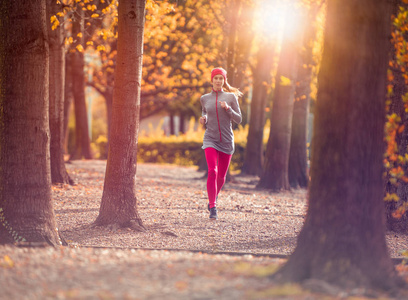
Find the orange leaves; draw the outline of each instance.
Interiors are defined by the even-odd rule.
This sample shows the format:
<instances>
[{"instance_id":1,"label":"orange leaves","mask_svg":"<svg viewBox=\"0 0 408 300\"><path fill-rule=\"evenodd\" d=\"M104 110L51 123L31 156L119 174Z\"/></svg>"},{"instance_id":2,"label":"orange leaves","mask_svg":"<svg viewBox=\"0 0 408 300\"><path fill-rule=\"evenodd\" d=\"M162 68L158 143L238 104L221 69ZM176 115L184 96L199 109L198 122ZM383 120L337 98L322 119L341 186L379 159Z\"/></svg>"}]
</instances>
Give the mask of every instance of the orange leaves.
<instances>
[{"instance_id":1,"label":"orange leaves","mask_svg":"<svg viewBox=\"0 0 408 300\"><path fill-rule=\"evenodd\" d=\"M408 85L408 75L406 74L408 69L408 42L405 35L408 31L408 10L401 6L393 21L393 30L391 34L394 51L392 58L389 63L389 69L387 75L388 82L387 87L386 109L388 114L385 126L385 131L386 151L384 155L384 165L386 169L386 179L390 185L384 200L394 202L397 209L392 212L393 218L400 218L408 211L408 202L404 199L400 199L397 194L393 193L395 187L402 184L404 185L408 184L408 173L406 174L408 166L408 149L404 149L401 142L405 137L405 120L408 113L408 93L402 94L401 87L404 83ZM408 0L403 1L408 4Z\"/></svg>"},{"instance_id":2,"label":"orange leaves","mask_svg":"<svg viewBox=\"0 0 408 300\"><path fill-rule=\"evenodd\" d=\"M60 24L60 23L56 15L52 15L54 16L51 16L50 21L52 25L52 30L55 30Z\"/></svg>"},{"instance_id":3,"label":"orange leaves","mask_svg":"<svg viewBox=\"0 0 408 300\"><path fill-rule=\"evenodd\" d=\"M397 219L400 219L408 210L408 204L407 202L403 202L405 203L401 203L403 204L397 208L392 214L393 217Z\"/></svg>"},{"instance_id":4,"label":"orange leaves","mask_svg":"<svg viewBox=\"0 0 408 300\"><path fill-rule=\"evenodd\" d=\"M84 49L82 45L80 44L76 46L76 49L80 52L84 52Z\"/></svg>"},{"instance_id":5,"label":"orange leaves","mask_svg":"<svg viewBox=\"0 0 408 300\"><path fill-rule=\"evenodd\" d=\"M384 201L392 202L393 201L397 202L401 199L394 193L390 194L391 193L387 193L384 199Z\"/></svg>"},{"instance_id":6,"label":"orange leaves","mask_svg":"<svg viewBox=\"0 0 408 300\"><path fill-rule=\"evenodd\" d=\"M394 113L390 115L387 115L387 121L385 127L385 139L387 143L387 146L385 156L388 160L395 162L397 159L397 146L396 139L397 133L401 133L403 131L399 128L403 126L400 126L401 118L396 114Z\"/></svg>"},{"instance_id":7,"label":"orange leaves","mask_svg":"<svg viewBox=\"0 0 408 300\"><path fill-rule=\"evenodd\" d=\"M7 255L3 255L5 256L2 258L0 258L0 267L3 268L10 269L8 268L13 268L15 264L14 265L14 261Z\"/></svg>"}]
</instances>

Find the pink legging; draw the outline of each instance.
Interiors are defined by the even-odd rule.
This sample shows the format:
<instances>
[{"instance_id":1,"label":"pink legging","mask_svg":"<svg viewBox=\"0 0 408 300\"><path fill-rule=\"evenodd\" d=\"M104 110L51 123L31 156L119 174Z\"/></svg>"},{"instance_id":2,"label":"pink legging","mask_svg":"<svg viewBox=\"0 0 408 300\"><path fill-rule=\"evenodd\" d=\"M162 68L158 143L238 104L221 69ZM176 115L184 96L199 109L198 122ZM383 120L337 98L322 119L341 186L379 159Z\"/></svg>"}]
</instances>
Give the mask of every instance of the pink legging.
<instances>
[{"instance_id":1,"label":"pink legging","mask_svg":"<svg viewBox=\"0 0 408 300\"><path fill-rule=\"evenodd\" d=\"M210 208L216 206L216 198L221 189L225 182L227 172L231 159L232 155L226 154L213 148L205 148L205 154L208 168L207 187L207 191L209 200Z\"/></svg>"}]
</instances>

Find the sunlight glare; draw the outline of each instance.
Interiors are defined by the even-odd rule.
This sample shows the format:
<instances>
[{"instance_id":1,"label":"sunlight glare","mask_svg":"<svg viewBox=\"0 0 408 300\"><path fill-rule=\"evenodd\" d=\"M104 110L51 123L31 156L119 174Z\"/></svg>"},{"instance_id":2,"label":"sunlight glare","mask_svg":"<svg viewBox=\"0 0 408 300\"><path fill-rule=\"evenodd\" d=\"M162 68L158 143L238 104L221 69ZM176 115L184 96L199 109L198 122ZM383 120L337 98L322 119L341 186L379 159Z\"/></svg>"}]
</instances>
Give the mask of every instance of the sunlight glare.
<instances>
[{"instance_id":1,"label":"sunlight glare","mask_svg":"<svg viewBox=\"0 0 408 300\"><path fill-rule=\"evenodd\" d=\"M285 1L271 1L265 0L260 2L255 13L255 22L254 29L264 37L270 39L283 38L284 31L287 38L295 38L299 36L302 24L301 19L297 5L290 5Z\"/></svg>"}]
</instances>

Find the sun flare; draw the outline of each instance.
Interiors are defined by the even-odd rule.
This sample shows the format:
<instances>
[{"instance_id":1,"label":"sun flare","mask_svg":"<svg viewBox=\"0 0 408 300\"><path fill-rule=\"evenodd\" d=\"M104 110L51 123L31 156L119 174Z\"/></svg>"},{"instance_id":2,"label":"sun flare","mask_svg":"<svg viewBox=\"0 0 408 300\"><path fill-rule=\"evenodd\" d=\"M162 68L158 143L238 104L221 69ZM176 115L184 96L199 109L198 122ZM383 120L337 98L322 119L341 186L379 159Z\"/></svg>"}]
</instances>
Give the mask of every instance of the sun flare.
<instances>
[{"instance_id":1,"label":"sun flare","mask_svg":"<svg viewBox=\"0 0 408 300\"><path fill-rule=\"evenodd\" d=\"M300 11L301 10L300 5L290 4L285 1L269 1L265 0L260 2L255 12L255 20L254 27L255 31L261 33L266 38L272 39L289 38L297 38L300 34L303 24L303 23Z\"/></svg>"}]
</instances>

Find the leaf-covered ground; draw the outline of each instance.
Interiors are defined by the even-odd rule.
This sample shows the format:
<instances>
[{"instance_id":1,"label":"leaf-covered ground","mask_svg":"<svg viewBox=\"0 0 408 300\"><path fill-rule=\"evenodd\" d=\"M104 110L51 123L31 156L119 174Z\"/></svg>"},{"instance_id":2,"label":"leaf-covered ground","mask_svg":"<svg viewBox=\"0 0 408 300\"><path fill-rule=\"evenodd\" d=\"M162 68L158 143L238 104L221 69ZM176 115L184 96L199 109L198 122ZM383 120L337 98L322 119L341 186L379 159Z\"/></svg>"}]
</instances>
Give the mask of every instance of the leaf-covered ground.
<instances>
[{"instance_id":1,"label":"leaf-covered ground","mask_svg":"<svg viewBox=\"0 0 408 300\"><path fill-rule=\"evenodd\" d=\"M66 166L76 183L75 186L63 185L53 187L53 196L56 216L60 231L71 246L56 249L48 248L28 248L0 247L0 299L320 299L320 293L304 291L297 285L274 286L268 278L293 250L304 219L307 203L305 190L298 190L278 194L255 189L257 177L237 176L225 186L218 199L219 221L208 220L206 185L203 172L199 172L194 168L169 165L138 164L137 189L139 212L148 230L144 232L136 232L126 229L111 231L105 228L93 228L89 226L97 217L102 193L106 161L74 161ZM392 257L401 257L401 251L408 249L408 235L388 233L387 240ZM328 289L331 299L337 299L355 294L371 294L366 291L340 291ZM408 277L408 271L405 265L398 265L397 269L402 276ZM311 283L309 288L321 291L318 283Z\"/></svg>"}]
</instances>

